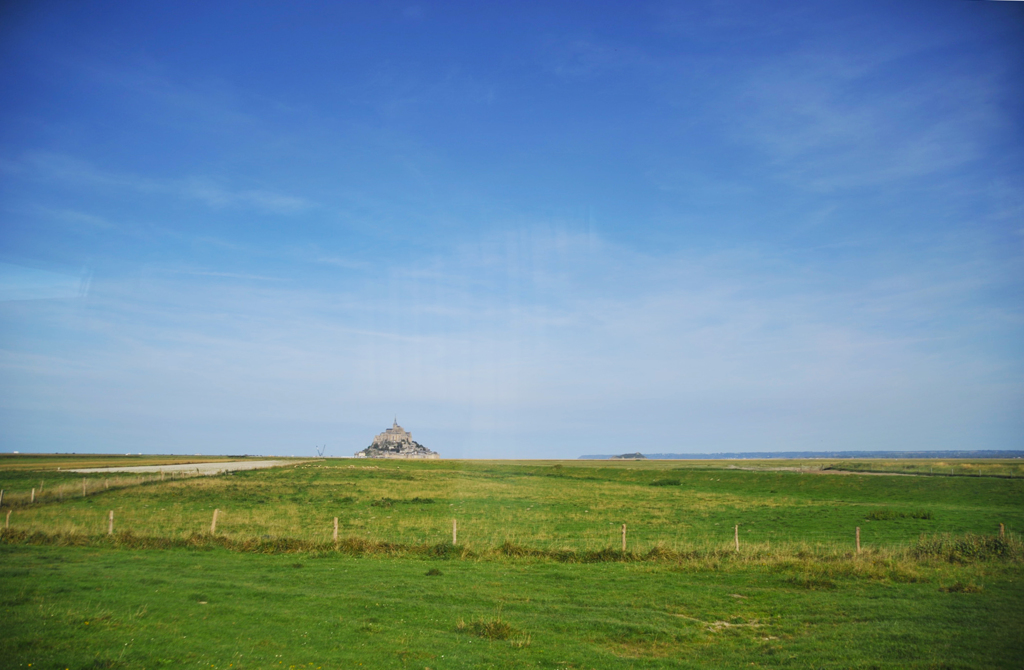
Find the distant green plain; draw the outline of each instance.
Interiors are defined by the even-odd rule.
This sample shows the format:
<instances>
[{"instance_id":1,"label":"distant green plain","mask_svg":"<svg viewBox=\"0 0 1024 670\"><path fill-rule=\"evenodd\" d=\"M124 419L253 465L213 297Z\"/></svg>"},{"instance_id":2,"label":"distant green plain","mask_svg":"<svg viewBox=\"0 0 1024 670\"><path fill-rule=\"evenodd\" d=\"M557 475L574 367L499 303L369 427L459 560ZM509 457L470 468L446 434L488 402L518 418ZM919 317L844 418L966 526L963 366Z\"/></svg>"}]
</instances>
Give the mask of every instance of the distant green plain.
<instances>
[{"instance_id":1,"label":"distant green plain","mask_svg":"<svg viewBox=\"0 0 1024 670\"><path fill-rule=\"evenodd\" d=\"M1020 667L1024 652L1024 557L1018 532L1024 525L1024 479L1011 478L1016 462L999 464L1005 477L825 473L822 462L739 461L565 462L317 460L279 468L189 479L109 480L111 476L85 475L88 496L80 495L83 476L65 472L58 458L32 470L5 458L0 473L10 524L0 543L0 598L7 623L0 645L5 667L286 667L462 668L467 667L636 668L701 667ZM967 476L998 464L958 462L941 466ZM40 501L31 505L24 494L42 483ZM872 469L893 468L894 462L857 462ZM108 511L115 513L115 535L106 535ZM215 537L209 533L213 509L220 510ZM862 554L855 553L855 528L861 527ZM451 547L452 519L458 520L458 544ZM339 544L332 542L333 518L339 519ZM621 524L627 526L627 552L621 550ZM740 551L735 552L734 526L739 525Z\"/></svg>"}]
</instances>

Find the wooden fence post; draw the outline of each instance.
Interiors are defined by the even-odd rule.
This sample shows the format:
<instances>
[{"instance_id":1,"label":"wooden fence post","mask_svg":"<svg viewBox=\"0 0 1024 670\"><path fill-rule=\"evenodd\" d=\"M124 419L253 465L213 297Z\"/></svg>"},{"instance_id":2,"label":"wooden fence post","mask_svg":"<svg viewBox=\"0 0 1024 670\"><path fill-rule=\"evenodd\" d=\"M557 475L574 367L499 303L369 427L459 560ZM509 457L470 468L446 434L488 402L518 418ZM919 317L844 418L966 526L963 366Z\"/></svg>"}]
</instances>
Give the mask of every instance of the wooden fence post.
<instances>
[{"instance_id":1,"label":"wooden fence post","mask_svg":"<svg viewBox=\"0 0 1024 670\"><path fill-rule=\"evenodd\" d=\"M622 524L621 532L622 548L623 554L626 550L627 546L627 542L626 538L627 528L626 524Z\"/></svg>"},{"instance_id":2,"label":"wooden fence post","mask_svg":"<svg viewBox=\"0 0 1024 670\"><path fill-rule=\"evenodd\" d=\"M2 507L3 497L4 492L1 488L0 490L0 507Z\"/></svg>"},{"instance_id":3,"label":"wooden fence post","mask_svg":"<svg viewBox=\"0 0 1024 670\"><path fill-rule=\"evenodd\" d=\"M33 488L32 487L30 503L34 503L35 499L35 488Z\"/></svg>"},{"instance_id":4,"label":"wooden fence post","mask_svg":"<svg viewBox=\"0 0 1024 670\"><path fill-rule=\"evenodd\" d=\"M212 521L210 531L211 534L215 534L216 530L217 519L219 511L219 509L215 509L213 513Z\"/></svg>"},{"instance_id":5,"label":"wooden fence post","mask_svg":"<svg viewBox=\"0 0 1024 670\"><path fill-rule=\"evenodd\" d=\"M6 518L5 528L9 529L10 519L11 514L13 510L9 509L7 513Z\"/></svg>"},{"instance_id":6,"label":"wooden fence post","mask_svg":"<svg viewBox=\"0 0 1024 670\"><path fill-rule=\"evenodd\" d=\"M860 532L860 528L856 526L856 548L857 554L861 554Z\"/></svg>"},{"instance_id":7,"label":"wooden fence post","mask_svg":"<svg viewBox=\"0 0 1024 670\"><path fill-rule=\"evenodd\" d=\"M338 517L334 517L333 524L333 540L336 546L338 542Z\"/></svg>"},{"instance_id":8,"label":"wooden fence post","mask_svg":"<svg viewBox=\"0 0 1024 670\"><path fill-rule=\"evenodd\" d=\"M736 524L734 529L735 549L736 552L739 552L740 548L739 538L738 531L738 524Z\"/></svg>"},{"instance_id":9,"label":"wooden fence post","mask_svg":"<svg viewBox=\"0 0 1024 670\"><path fill-rule=\"evenodd\" d=\"M105 489L109 489L109 478L108 478L106 479L105 480Z\"/></svg>"},{"instance_id":10,"label":"wooden fence post","mask_svg":"<svg viewBox=\"0 0 1024 670\"><path fill-rule=\"evenodd\" d=\"M453 518L452 541L454 547L457 543L457 520Z\"/></svg>"},{"instance_id":11,"label":"wooden fence post","mask_svg":"<svg viewBox=\"0 0 1024 670\"><path fill-rule=\"evenodd\" d=\"M999 523L999 534L1000 538L1004 538L1005 536L1005 528L1003 523Z\"/></svg>"},{"instance_id":12,"label":"wooden fence post","mask_svg":"<svg viewBox=\"0 0 1024 670\"><path fill-rule=\"evenodd\" d=\"M108 519L108 535L113 535L114 517L114 511L110 510Z\"/></svg>"}]
</instances>

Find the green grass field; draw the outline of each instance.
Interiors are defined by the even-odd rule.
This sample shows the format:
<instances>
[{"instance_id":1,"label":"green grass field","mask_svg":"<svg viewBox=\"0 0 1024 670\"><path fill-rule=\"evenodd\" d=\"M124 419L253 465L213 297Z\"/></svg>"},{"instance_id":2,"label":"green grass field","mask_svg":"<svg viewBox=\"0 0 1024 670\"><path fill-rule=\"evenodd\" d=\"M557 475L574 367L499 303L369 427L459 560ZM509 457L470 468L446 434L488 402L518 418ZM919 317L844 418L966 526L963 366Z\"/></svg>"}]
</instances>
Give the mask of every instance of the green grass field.
<instances>
[{"instance_id":1,"label":"green grass field","mask_svg":"<svg viewBox=\"0 0 1024 670\"><path fill-rule=\"evenodd\" d=\"M5 667L203 667L208 668L339 667L434 668L488 667L641 668L682 667L1020 667L1024 652L1024 553L1018 532L1024 524L1024 480L1005 475L1018 465L1009 461L991 476L827 474L828 463L651 461L647 462L310 461L280 468L184 479L122 481L121 487L101 488L102 475L87 475L87 496L81 496L82 475L64 472L60 458L31 469L8 458L0 463L0 484L11 519L0 544L0 581L8 626L0 641ZM66 493L30 505L21 494L41 481ZM953 467L972 475L993 464L956 463ZM860 462L857 468L882 470L893 463ZM115 535L107 535L107 513L115 511ZM213 509L220 509L215 536L209 532ZM458 545L452 546L452 519L458 520ZM861 528L862 553L855 551L855 528ZM627 550L621 551L621 525L627 526ZM332 539L334 517L339 519L339 543Z\"/></svg>"}]
</instances>

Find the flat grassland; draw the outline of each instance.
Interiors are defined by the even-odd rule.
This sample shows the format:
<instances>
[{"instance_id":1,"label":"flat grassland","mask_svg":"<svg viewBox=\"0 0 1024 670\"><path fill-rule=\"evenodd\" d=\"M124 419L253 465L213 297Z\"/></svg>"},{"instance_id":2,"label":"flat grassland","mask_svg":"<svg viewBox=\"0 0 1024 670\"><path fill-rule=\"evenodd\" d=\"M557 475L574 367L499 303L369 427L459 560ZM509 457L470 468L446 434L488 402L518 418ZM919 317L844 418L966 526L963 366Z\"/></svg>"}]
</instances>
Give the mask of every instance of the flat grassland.
<instances>
[{"instance_id":1,"label":"flat grassland","mask_svg":"<svg viewBox=\"0 0 1024 670\"><path fill-rule=\"evenodd\" d=\"M716 667L1020 667L1024 621L1024 484L1017 461L911 463L919 475L834 473L837 468L899 472L895 462L677 461L297 461L288 467L191 478L122 478L66 473L59 457L30 469L16 459L0 459L5 528L0 536L0 599L7 623L0 646L7 667L31 667L380 668L538 667L614 668ZM115 533L108 536L109 511L114 511ZM452 520L458 521L458 543L452 544ZM25 491L41 487L35 504ZM858 526L863 551L855 551Z\"/></svg>"}]
</instances>

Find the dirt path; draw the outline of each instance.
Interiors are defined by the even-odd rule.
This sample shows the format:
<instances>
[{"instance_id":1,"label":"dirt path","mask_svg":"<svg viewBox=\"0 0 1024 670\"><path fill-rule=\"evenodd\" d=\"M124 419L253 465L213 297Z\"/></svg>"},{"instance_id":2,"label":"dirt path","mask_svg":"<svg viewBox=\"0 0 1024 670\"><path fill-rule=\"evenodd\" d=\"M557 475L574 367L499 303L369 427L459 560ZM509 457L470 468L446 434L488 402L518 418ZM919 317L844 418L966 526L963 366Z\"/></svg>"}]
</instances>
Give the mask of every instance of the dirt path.
<instances>
[{"instance_id":1,"label":"dirt path","mask_svg":"<svg viewBox=\"0 0 1024 670\"><path fill-rule=\"evenodd\" d=\"M116 472L133 473L182 472L205 474L215 474L221 472L268 468L289 465L297 461L273 460L212 462L185 464L113 467L105 468L85 468L68 470L69 472L84 473L95 473Z\"/></svg>"}]
</instances>

